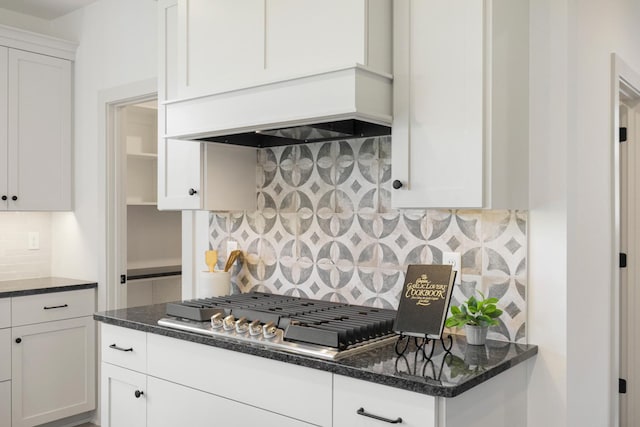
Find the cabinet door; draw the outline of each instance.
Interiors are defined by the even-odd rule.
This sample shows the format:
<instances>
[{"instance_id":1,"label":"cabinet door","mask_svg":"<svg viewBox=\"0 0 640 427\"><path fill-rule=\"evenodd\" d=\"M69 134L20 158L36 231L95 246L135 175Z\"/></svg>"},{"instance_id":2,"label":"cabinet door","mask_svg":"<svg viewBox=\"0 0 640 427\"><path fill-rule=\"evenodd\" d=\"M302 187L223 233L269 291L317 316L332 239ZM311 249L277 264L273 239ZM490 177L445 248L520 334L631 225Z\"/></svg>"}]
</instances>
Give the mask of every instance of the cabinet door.
<instances>
[{"instance_id":1,"label":"cabinet door","mask_svg":"<svg viewBox=\"0 0 640 427\"><path fill-rule=\"evenodd\" d=\"M11 298L0 298L0 328L7 328L11 326Z\"/></svg>"},{"instance_id":2,"label":"cabinet door","mask_svg":"<svg viewBox=\"0 0 640 427\"><path fill-rule=\"evenodd\" d=\"M226 88L235 88L264 69L264 0L245 0L238 2L223 0L183 0L179 2L178 17L178 97L183 98L206 94Z\"/></svg>"},{"instance_id":3,"label":"cabinet door","mask_svg":"<svg viewBox=\"0 0 640 427\"><path fill-rule=\"evenodd\" d=\"M8 87L8 48L0 46L0 129L7 130ZM8 135L5 130L0 133L0 210L5 210L9 207L8 196L8 173L7 168L8 144Z\"/></svg>"},{"instance_id":4,"label":"cabinet door","mask_svg":"<svg viewBox=\"0 0 640 427\"><path fill-rule=\"evenodd\" d=\"M158 210L202 209L203 194L202 168L204 153L204 148L201 142L175 140L160 138L158 142Z\"/></svg>"},{"instance_id":5,"label":"cabinet door","mask_svg":"<svg viewBox=\"0 0 640 427\"><path fill-rule=\"evenodd\" d=\"M392 190L392 205L396 208L457 207L483 207L483 157L484 149L483 106L484 71L483 67L484 17L484 1L399 0L394 2L394 109L392 155L392 179L400 181L402 188Z\"/></svg>"},{"instance_id":6,"label":"cabinet door","mask_svg":"<svg viewBox=\"0 0 640 427\"><path fill-rule=\"evenodd\" d=\"M286 76L316 73L320 71L359 64L367 64L367 12L376 9L382 2L378 2L369 8L363 1L324 0L320 2L305 0L269 0L265 9L265 67L273 74ZM370 32L376 32L375 26Z\"/></svg>"},{"instance_id":7,"label":"cabinet door","mask_svg":"<svg viewBox=\"0 0 640 427\"><path fill-rule=\"evenodd\" d=\"M436 398L421 394L342 376L334 375L333 427L355 427L378 426L393 422L411 427L434 427L436 423Z\"/></svg>"},{"instance_id":8,"label":"cabinet door","mask_svg":"<svg viewBox=\"0 0 640 427\"><path fill-rule=\"evenodd\" d=\"M0 381L3 381L11 379L11 330L7 328L8 329L1 329L0 332Z\"/></svg>"},{"instance_id":9,"label":"cabinet door","mask_svg":"<svg viewBox=\"0 0 640 427\"><path fill-rule=\"evenodd\" d=\"M24 51L9 49L8 122L9 141L8 146L9 210L71 210L71 65L70 61Z\"/></svg>"},{"instance_id":10,"label":"cabinet door","mask_svg":"<svg viewBox=\"0 0 640 427\"><path fill-rule=\"evenodd\" d=\"M11 381L6 381L4 382L0 382L0 427L11 427Z\"/></svg>"},{"instance_id":11,"label":"cabinet door","mask_svg":"<svg viewBox=\"0 0 640 427\"><path fill-rule=\"evenodd\" d=\"M215 425L230 427L262 426L294 427L311 425L298 420L286 417L232 400L220 397L150 376L147 380L147 420L149 426L160 427L173 427L177 426L204 427Z\"/></svg>"},{"instance_id":12,"label":"cabinet door","mask_svg":"<svg viewBox=\"0 0 640 427\"><path fill-rule=\"evenodd\" d=\"M77 318L17 327L12 329L12 410L14 426L33 426L95 409L95 321L90 317Z\"/></svg>"},{"instance_id":13,"label":"cabinet door","mask_svg":"<svg viewBox=\"0 0 640 427\"><path fill-rule=\"evenodd\" d=\"M106 427L146 427L147 423L146 414L147 397L146 388L146 375L106 363L102 363L101 382L101 426ZM169 405L176 405L175 400ZM176 425L188 425L179 423Z\"/></svg>"}]
</instances>

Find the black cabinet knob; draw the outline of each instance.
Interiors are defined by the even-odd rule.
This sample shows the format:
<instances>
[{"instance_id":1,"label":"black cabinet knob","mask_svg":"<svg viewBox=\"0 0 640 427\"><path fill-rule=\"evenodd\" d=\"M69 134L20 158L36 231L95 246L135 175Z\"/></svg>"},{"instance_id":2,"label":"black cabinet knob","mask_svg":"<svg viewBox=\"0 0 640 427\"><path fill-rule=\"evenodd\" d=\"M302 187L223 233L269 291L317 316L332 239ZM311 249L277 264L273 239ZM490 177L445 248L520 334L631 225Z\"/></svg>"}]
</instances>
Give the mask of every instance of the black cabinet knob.
<instances>
[{"instance_id":1,"label":"black cabinet knob","mask_svg":"<svg viewBox=\"0 0 640 427\"><path fill-rule=\"evenodd\" d=\"M401 189L399 188L403 187L403 183L399 180L394 180L392 184L392 187L395 189Z\"/></svg>"},{"instance_id":2,"label":"black cabinet knob","mask_svg":"<svg viewBox=\"0 0 640 427\"><path fill-rule=\"evenodd\" d=\"M188 193L190 193L188 194L192 196L198 193L197 192L197 191L192 188L190 188Z\"/></svg>"},{"instance_id":3,"label":"black cabinet knob","mask_svg":"<svg viewBox=\"0 0 640 427\"><path fill-rule=\"evenodd\" d=\"M14 201L17 201L18 199L18 197L14 195L15 196L13 196L10 198Z\"/></svg>"},{"instance_id":4,"label":"black cabinet knob","mask_svg":"<svg viewBox=\"0 0 640 427\"><path fill-rule=\"evenodd\" d=\"M5 201L9 198L5 195L4 195L0 198L4 201Z\"/></svg>"},{"instance_id":5,"label":"black cabinet knob","mask_svg":"<svg viewBox=\"0 0 640 427\"><path fill-rule=\"evenodd\" d=\"M22 340L21 338L17 338L16 337L15 342L19 344L20 342L21 344Z\"/></svg>"},{"instance_id":6,"label":"black cabinet knob","mask_svg":"<svg viewBox=\"0 0 640 427\"><path fill-rule=\"evenodd\" d=\"M134 394L136 398L140 398L143 394L144 396L144 392L140 390L135 390Z\"/></svg>"}]
</instances>

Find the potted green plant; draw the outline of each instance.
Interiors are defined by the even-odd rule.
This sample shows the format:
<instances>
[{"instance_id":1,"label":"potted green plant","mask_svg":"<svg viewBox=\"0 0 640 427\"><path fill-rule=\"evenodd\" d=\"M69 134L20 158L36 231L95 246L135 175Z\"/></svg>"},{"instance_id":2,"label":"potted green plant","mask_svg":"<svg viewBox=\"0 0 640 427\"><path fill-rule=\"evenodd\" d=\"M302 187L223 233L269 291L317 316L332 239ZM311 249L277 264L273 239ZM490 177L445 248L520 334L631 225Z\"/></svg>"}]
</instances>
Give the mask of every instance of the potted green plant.
<instances>
[{"instance_id":1,"label":"potted green plant","mask_svg":"<svg viewBox=\"0 0 640 427\"><path fill-rule=\"evenodd\" d=\"M446 321L446 327L460 327L464 326L468 344L475 345L484 345L489 325L490 326L498 324L497 318L504 312L496 306L499 298L486 298L482 292L475 290L482 298L477 298L473 295L464 302L458 306L452 306L450 310L452 315Z\"/></svg>"}]
</instances>

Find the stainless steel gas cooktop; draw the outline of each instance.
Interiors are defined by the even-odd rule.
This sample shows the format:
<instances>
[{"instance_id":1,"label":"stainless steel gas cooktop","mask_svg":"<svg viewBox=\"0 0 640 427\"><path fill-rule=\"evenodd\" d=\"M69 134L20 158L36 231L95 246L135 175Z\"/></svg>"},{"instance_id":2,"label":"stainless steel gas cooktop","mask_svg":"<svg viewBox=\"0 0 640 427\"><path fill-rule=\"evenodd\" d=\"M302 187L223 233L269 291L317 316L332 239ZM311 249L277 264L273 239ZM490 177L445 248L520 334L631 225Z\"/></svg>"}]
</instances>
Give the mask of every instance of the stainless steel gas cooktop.
<instances>
[{"instance_id":1,"label":"stainless steel gas cooktop","mask_svg":"<svg viewBox=\"0 0 640 427\"><path fill-rule=\"evenodd\" d=\"M248 343L293 353L334 360L360 353L395 341L397 336L392 329L396 311L392 310L263 293L248 293L221 297L190 300L167 304L167 317L159 320L158 325L219 338Z\"/></svg>"}]
</instances>

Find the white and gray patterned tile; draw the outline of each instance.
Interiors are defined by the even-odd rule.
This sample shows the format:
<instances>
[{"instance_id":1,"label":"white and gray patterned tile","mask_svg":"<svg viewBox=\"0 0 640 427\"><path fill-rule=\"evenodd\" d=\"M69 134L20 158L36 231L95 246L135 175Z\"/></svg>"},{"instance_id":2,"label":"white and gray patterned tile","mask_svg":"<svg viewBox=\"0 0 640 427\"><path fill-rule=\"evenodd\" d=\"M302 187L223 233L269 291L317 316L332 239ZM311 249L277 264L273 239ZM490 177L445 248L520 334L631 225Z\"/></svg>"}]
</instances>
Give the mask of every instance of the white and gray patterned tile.
<instances>
[{"instance_id":1,"label":"white and gray patterned tile","mask_svg":"<svg viewBox=\"0 0 640 427\"><path fill-rule=\"evenodd\" d=\"M378 147L377 138L368 138L349 141L341 141L337 143L343 155L340 169L336 181L338 186L337 199L337 212L349 211L359 213L374 213L378 211L377 184L377 165Z\"/></svg>"},{"instance_id":2,"label":"white and gray patterned tile","mask_svg":"<svg viewBox=\"0 0 640 427\"><path fill-rule=\"evenodd\" d=\"M500 324L490 330L490 337L521 342L526 341L527 247L527 211L437 210L395 210L391 208L391 137L381 137L261 149L258 154L257 168L258 209L254 212L210 213L209 244L212 249L224 249L228 240L235 240L244 253L243 260L234 266L232 280L233 291L256 290L381 307L396 308L407 265L419 263L441 263L443 252L460 252L462 256L462 284L454 288L452 304L459 304L477 291L501 298L498 305L505 311Z\"/></svg>"}]
</instances>

